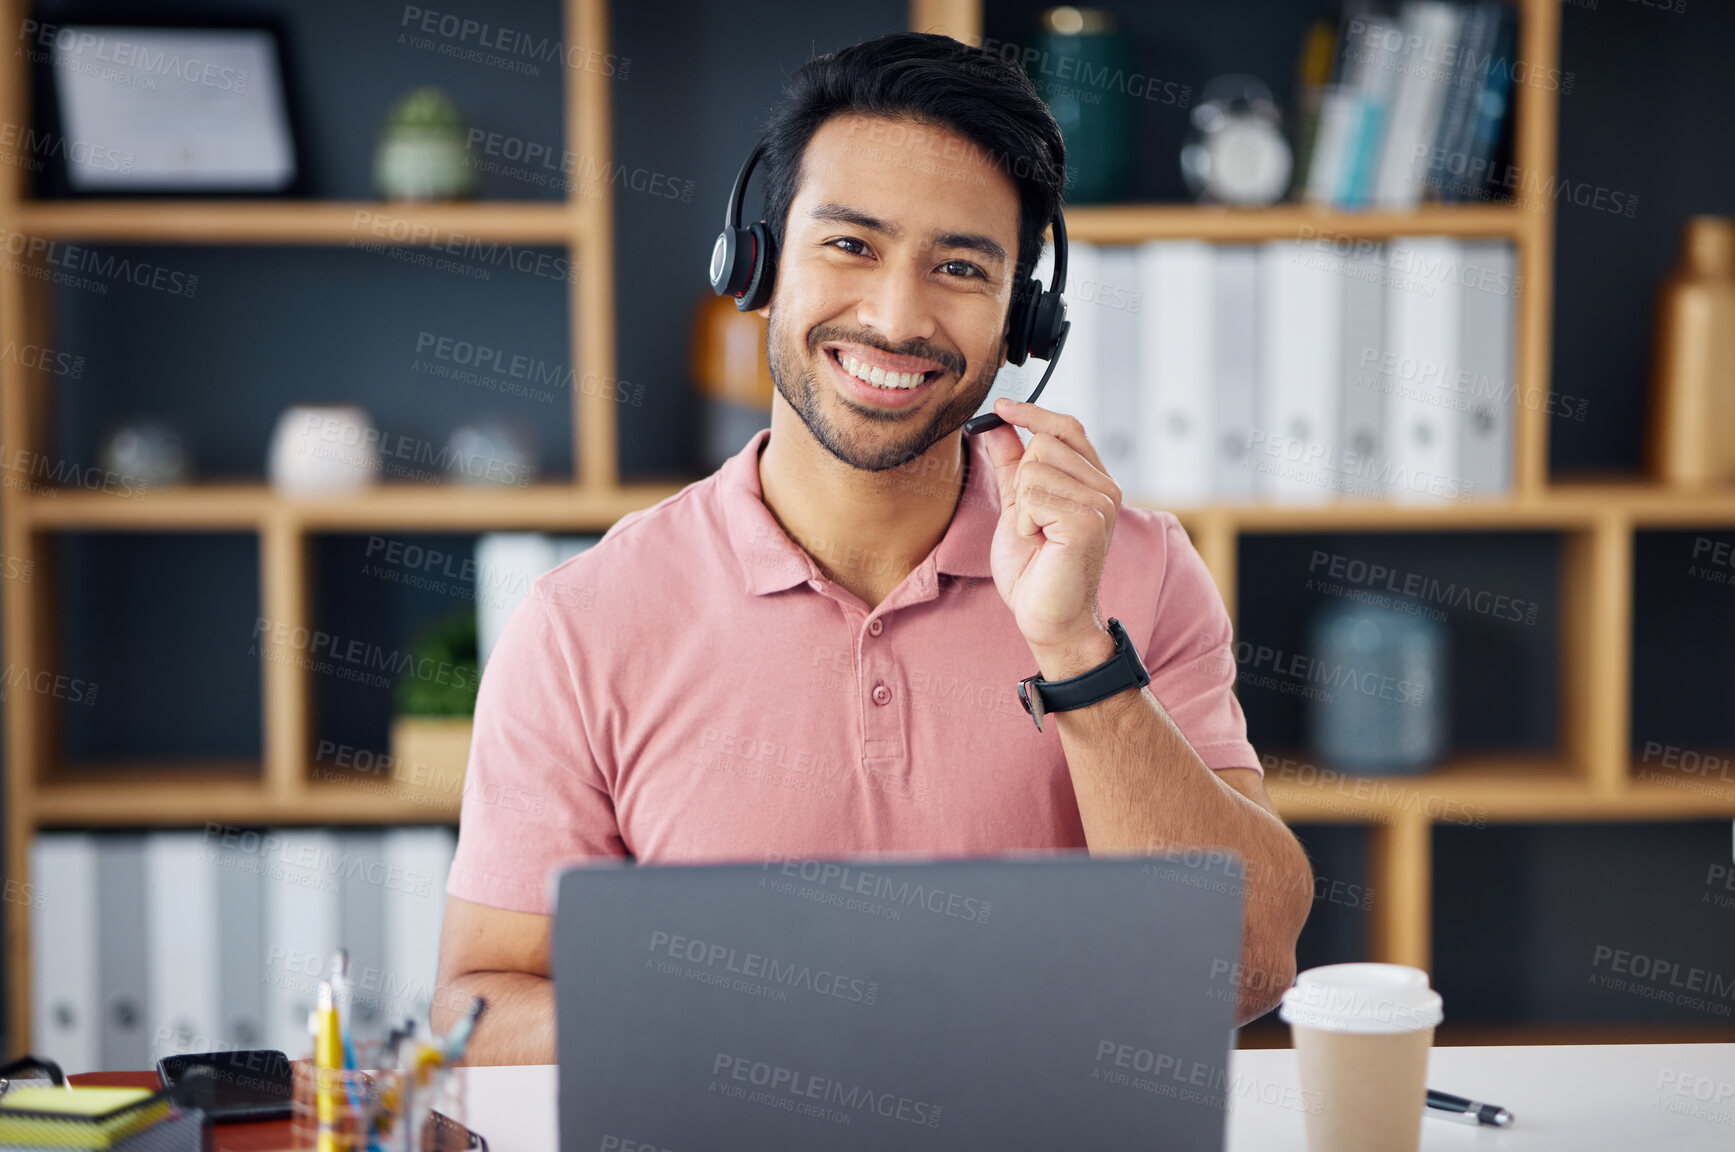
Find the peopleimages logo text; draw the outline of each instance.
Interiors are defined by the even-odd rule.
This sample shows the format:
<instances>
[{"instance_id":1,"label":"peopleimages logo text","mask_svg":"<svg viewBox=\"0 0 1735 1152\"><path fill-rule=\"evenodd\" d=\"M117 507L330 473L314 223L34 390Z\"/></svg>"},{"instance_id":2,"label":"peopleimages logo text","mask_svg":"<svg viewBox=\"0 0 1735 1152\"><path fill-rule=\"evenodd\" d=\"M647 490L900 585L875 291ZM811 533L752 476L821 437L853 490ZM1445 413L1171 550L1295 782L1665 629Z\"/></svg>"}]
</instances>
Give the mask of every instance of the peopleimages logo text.
<instances>
[{"instance_id":1,"label":"peopleimages logo text","mask_svg":"<svg viewBox=\"0 0 1735 1152\"><path fill-rule=\"evenodd\" d=\"M800 1072L764 1061L718 1052L711 1071L713 1076L736 1081L788 1096L823 1102L857 1114L864 1112L929 1128L940 1127L942 1109L939 1105L865 1087L818 1075Z\"/></svg>"},{"instance_id":2,"label":"peopleimages logo text","mask_svg":"<svg viewBox=\"0 0 1735 1152\"><path fill-rule=\"evenodd\" d=\"M762 954L742 951L722 944L695 939L661 930L652 930L647 951L708 968L720 968L724 971L789 988L804 990L852 1002L872 1005L877 998L878 983L799 963L786 963Z\"/></svg>"},{"instance_id":3,"label":"peopleimages logo text","mask_svg":"<svg viewBox=\"0 0 1735 1152\"><path fill-rule=\"evenodd\" d=\"M859 869L829 861L794 859L771 854L762 867L768 871L775 869L786 877L908 907L921 907L931 912L978 923L987 921L991 907L990 902L878 873Z\"/></svg>"}]
</instances>

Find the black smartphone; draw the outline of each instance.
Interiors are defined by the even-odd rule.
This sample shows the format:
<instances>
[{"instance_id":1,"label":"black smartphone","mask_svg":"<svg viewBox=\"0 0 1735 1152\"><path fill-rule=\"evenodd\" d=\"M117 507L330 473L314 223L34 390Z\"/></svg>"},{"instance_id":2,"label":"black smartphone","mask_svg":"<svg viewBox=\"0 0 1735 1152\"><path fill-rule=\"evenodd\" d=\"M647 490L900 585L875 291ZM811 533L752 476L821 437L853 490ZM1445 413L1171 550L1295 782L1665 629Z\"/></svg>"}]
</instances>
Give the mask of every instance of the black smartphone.
<instances>
[{"instance_id":1,"label":"black smartphone","mask_svg":"<svg viewBox=\"0 0 1735 1152\"><path fill-rule=\"evenodd\" d=\"M283 1119L292 1115L292 1078L290 1061L283 1052L274 1050L249 1050L166 1056L158 1061L157 1068L164 1086L177 1102L204 1110L214 1123Z\"/></svg>"}]
</instances>

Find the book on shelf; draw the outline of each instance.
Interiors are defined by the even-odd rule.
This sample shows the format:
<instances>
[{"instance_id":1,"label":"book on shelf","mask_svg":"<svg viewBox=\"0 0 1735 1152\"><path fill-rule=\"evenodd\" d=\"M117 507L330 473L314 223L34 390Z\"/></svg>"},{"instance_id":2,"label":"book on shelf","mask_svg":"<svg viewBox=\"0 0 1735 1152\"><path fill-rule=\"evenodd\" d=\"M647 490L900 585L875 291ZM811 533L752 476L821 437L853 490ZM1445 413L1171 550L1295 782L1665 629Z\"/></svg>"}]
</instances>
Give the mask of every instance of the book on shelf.
<instances>
[{"instance_id":1,"label":"book on shelf","mask_svg":"<svg viewBox=\"0 0 1735 1152\"><path fill-rule=\"evenodd\" d=\"M1329 72L1323 75L1314 30L1304 62L1295 152L1301 162L1295 184L1305 202L1344 209L1408 210L1424 202L1460 202L1505 197L1495 164L1506 132L1514 70L1526 68L1515 56L1518 11L1499 0L1408 0L1396 5L1353 0L1343 5L1332 39Z\"/></svg>"},{"instance_id":2,"label":"book on shelf","mask_svg":"<svg viewBox=\"0 0 1735 1152\"><path fill-rule=\"evenodd\" d=\"M1254 245L1181 240L1112 247L1074 241L1092 275L1067 300L1074 331L1041 406L1079 416L1106 469L1130 500L1168 505L1255 501L1306 504L1366 499L1429 502L1500 497L1512 484L1517 285L1511 244L1424 236L1379 243L1364 240L1347 253L1324 241L1275 241ZM994 391L1014 394L1033 385L1042 361L1004 369Z\"/></svg>"}]
</instances>

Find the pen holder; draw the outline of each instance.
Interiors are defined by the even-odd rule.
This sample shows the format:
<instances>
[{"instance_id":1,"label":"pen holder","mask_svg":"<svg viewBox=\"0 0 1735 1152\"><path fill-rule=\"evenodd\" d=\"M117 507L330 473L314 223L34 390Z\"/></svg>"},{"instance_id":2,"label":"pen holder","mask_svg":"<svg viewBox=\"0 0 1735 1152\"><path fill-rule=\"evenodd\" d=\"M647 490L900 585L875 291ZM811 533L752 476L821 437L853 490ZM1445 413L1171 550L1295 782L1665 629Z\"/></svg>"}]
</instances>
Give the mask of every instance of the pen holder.
<instances>
[{"instance_id":1,"label":"pen holder","mask_svg":"<svg viewBox=\"0 0 1735 1152\"><path fill-rule=\"evenodd\" d=\"M466 1152L471 1140L465 1121L465 1078L463 1068L430 1069L423 1077L393 1068L370 1070L320 1070L310 1060L293 1063L291 1143L296 1152ZM390 1063L376 1045L362 1045L356 1053L359 1065Z\"/></svg>"},{"instance_id":2,"label":"pen holder","mask_svg":"<svg viewBox=\"0 0 1735 1152\"><path fill-rule=\"evenodd\" d=\"M398 1130L396 1102L399 1095L399 1074L392 1070L369 1071L361 1070L319 1069L311 1061L294 1061L292 1067L291 1146L299 1152L388 1152L402 1147L402 1133Z\"/></svg>"}]
</instances>

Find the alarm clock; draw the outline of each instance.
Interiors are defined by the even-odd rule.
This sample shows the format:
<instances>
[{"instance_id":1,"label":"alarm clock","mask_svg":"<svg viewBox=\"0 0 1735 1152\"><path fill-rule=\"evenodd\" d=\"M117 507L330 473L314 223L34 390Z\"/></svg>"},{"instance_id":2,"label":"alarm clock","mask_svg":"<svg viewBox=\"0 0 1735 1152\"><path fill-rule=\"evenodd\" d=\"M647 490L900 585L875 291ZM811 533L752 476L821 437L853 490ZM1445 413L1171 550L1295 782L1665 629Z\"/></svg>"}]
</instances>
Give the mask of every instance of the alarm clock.
<instances>
[{"instance_id":1,"label":"alarm clock","mask_svg":"<svg viewBox=\"0 0 1735 1152\"><path fill-rule=\"evenodd\" d=\"M1288 187L1293 161L1291 148L1282 131L1282 115L1265 83L1249 74L1230 74L1213 79L1204 89L1191 114L1192 129L1181 153L1182 174L1189 188L1201 201L1244 206L1266 206L1280 199Z\"/></svg>"}]
</instances>

